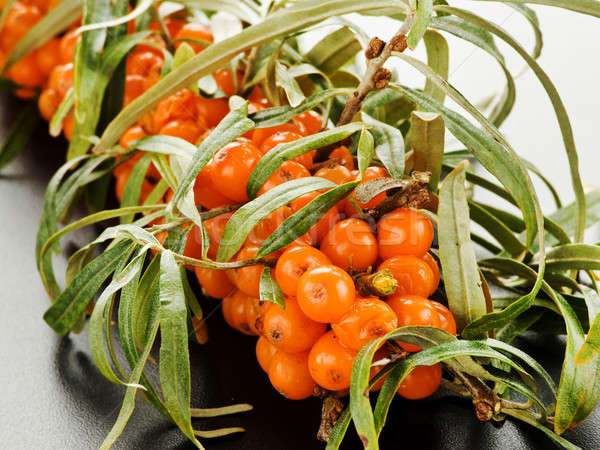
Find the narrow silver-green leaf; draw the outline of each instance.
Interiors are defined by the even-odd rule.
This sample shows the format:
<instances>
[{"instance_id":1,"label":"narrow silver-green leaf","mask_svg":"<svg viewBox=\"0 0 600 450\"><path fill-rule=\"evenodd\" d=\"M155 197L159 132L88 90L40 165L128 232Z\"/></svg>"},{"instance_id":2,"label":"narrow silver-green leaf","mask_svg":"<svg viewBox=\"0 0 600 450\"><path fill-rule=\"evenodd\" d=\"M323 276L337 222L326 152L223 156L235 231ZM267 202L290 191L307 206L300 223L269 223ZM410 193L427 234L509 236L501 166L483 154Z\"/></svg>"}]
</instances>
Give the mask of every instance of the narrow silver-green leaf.
<instances>
[{"instance_id":1,"label":"narrow silver-green leaf","mask_svg":"<svg viewBox=\"0 0 600 450\"><path fill-rule=\"evenodd\" d=\"M421 40L427 29L431 20L433 12L433 0L418 0L415 21L407 37L408 48L415 49L418 44Z\"/></svg>"},{"instance_id":2,"label":"narrow silver-green leaf","mask_svg":"<svg viewBox=\"0 0 600 450\"><path fill-rule=\"evenodd\" d=\"M431 173L429 188L432 192L437 192L442 169L442 165L445 142L445 124L441 115L437 114L419 111L412 111L410 118L410 123L409 140L411 148L414 153L414 170Z\"/></svg>"},{"instance_id":3,"label":"narrow silver-green leaf","mask_svg":"<svg viewBox=\"0 0 600 450\"><path fill-rule=\"evenodd\" d=\"M401 179L404 175L405 167L405 154L404 139L402 134L399 129L379 121L371 117L365 113L362 113L362 121L371 127L369 130L373 136L375 141L375 152L378 158L383 164L393 178Z\"/></svg>"}]
</instances>

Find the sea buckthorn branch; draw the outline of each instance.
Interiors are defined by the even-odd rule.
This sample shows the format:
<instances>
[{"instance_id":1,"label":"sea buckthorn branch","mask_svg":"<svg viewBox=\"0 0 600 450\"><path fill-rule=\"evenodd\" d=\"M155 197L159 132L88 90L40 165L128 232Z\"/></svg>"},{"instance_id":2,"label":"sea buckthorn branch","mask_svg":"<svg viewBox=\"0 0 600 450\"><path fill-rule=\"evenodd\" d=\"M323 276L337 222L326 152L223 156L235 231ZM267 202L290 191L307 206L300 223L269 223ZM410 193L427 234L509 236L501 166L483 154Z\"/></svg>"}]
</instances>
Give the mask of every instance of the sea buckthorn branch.
<instances>
[{"instance_id":1,"label":"sea buckthorn branch","mask_svg":"<svg viewBox=\"0 0 600 450\"><path fill-rule=\"evenodd\" d=\"M272 258L266 258L250 259L224 263L198 259L178 254L174 254L175 259L184 264L187 265L204 268L221 270L236 269L252 266L261 266L275 267L277 261ZM161 251L165 251L164 247Z\"/></svg>"},{"instance_id":2,"label":"sea buckthorn branch","mask_svg":"<svg viewBox=\"0 0 600 450\"><path fill-rule=\"evenodd\" d=\"M331 434L332 430L344 409L344 403L335 394L327 393L323 399L321 417L321 422L317 434L317 439L324 442L328 442Z\"/></svg>"},{"instance_id":3,"label":"sea buckthorn branch","mask_svg":"<svg viewBox=\"0 0 600 450\"><path fill-rule=\"evenodd\" d=\"M393 51L402 52L407 48L406 36L412 27L415 21L415 14L411 11L407 16L401 27L388 44L376 37L372 39L365 53L367 60L367 65L365 73L361 82L353 94L348 100L337 124L338 126L347 124L351 122L356 114L360 109L363 101L370 92L376 89L382 89L386 87L391 78L391 72L383 67L391 55Z\"/></svg>"},{"instance_id":4,"label":"sea buckthorn branch","mask_svg":"<svg viewBox=\"0 0 600 450\"><path fill-rule=\"evenodd\" d=\"M475 412L478 419L483 422L491 420L502 411L502 403L500 397L488 386L480 379L453 369L446 365L447 369L464 385L472 397L472 402L475 408Z\"/></svg>"},{"instance_id":5,"label":"sea buckthorn branch","mask_svg":"<svg viewBox=\"0 0 600 450\"><path fill-rule=\"evenodd\" d=\"M389 269L383 269L371 274L363 274L356 277L355 280L357 291L364 296L385 296L392 295L396 290L398 283Z\"/></svg>"}]
</instances>

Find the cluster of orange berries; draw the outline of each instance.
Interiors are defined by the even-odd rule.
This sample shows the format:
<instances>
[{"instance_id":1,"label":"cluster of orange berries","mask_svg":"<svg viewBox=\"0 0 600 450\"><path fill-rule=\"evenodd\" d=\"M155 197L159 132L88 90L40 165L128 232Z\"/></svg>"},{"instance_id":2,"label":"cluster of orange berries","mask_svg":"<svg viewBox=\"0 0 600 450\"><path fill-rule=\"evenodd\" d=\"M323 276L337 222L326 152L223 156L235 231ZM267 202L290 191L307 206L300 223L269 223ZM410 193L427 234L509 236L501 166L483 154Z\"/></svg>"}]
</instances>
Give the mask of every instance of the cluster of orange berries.
<instances>
[{"instance_id":1,"label":"cluster of orange berries","mask_svg":"<svg viewBox=\"0 0 600 450\"><path fill-rule=\"evenodd\" d=\"M229 290L223 301L223 315L230 326L244 333L260 336L256 345L257 360L276 389L289 399L303 399L313 395L316 386L344 394L350 386L352 367L358 351L371 340L382 336L401 326L418 325L438 327L456 335L456 324L450 311L440 303L427 298L437 290L440 277L437 262L429 252L433 237L433 228L428 218L413 210L398 209L383 216L373 229L367 221L354 217L342 219L340 215L326 234L315 242L308 239L295 241L278 257L274 272L275 278L285 295L285 310L278 305L258 301L257 290L261 269L254 267L239 269L225 275L201 269L196 270L199 280L208 294L220 298ZM416 367L405 379L398 390L399 395L411 399L426 398L438 389L442 376L441 365ZM398 284L395 292L388 296L360 296L352 275L371 268L388 269ZM390 356L389 347L383 346L376 352L375 361L381 361ZM422 350L415 345L397 342L406 352ZM375 376L384 366L374 364L370 377ZM247 246L240 257L250 257L253 251ZM373 386L374 390L380 389L383 379Z\"/></svg>"},{"instance_id":2,"label":"cluster of orange berries","mask_svg":"<svg viewBox=\"0 0 600 450\"><path fill-rule=\"evenodd\" d=\"M47 81L53 70L60 62L61 47L59 38L52 38L45 44L13 64L4 75L21 87L14 93L21 98L29 99L34 97L37 89L43 86ZM13 3L6 15L4 23L0 32L0 67L4 66L7 57L19 42L33 26L41 20L46 13L58 5L61 0L20 0ZM4 7L7 2L3 0L0 3L0 7Z\"/></svg>"}]
</instances>

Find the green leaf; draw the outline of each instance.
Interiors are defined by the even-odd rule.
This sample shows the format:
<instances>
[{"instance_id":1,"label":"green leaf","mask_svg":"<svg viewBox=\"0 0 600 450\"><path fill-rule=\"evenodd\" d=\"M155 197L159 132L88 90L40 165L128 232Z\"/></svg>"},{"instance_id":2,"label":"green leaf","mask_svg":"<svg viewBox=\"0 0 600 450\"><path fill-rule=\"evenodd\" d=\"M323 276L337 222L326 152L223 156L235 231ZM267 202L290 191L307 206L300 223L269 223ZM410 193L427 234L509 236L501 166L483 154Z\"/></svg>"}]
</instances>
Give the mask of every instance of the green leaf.
<instances>
[{"instance_id":1,"label":"green leaf","mask_svg":"<svg viewBox=\"0 0 600 450\"><path fill-rule=\"evenodd\" d=\"M71 0L60 2L56 7L51 10L22 37L7 58L2 70L3 75L9 67L19 60L47 42L53 37L65 31L81 16L83 0Z\"/></svg>"},{"instance_id":2,"label":"green leaf","mask_svg":"<svg viewBox=\"0 0 600 450\"><path fill-rule=\"evenodd\" d=\"M304 154L312 150L339 142L347 137L364 128L365 124L358 122L349 124L302 138L291 142L279 144L264 155L254 169L247 183L247 192L249 198L254 198L266 181L281 165L284 162Z\"/></svg>"},{"instance_id":3,"label":"green leaf","mask_svg":"<svg viewBox=\"0 0 600 450\"><path fill-rule=\"evenodd\" d=\"M444 121L440 114L436 114L418 111L412 111L410 118L410 124L409 139L410 145L414 153L414 169L423 172L427 171L431 173L429 189L437 193L441 172L443 156L445 144L445 126Z\"/></svg>"},{"instance_id":4,"label":"green leaf","mask_svg":"<svg viewBox=\"0 0 600 450\"><path fill-rule=\"evenodd\" d=\"M405 167L404 139L401 132L396 128L379 121L362 112L362 121L371 127L369 130L373 136L375 141L375 152L378 158L383 164L393 178L401 179L404 175Z\"/></svg>"},{"instance_id":5,"label":"green leaf","mask_svg":"<svg viewBox=\"0 0 600 450\"><path fill-rule=\"evenodd\" d=\"M72 282L58 297L55 302L44 314L44 320L62 337L68 333L84 311L89 303L105 281L129 254L131 243L125 241L106 251L87 264L84 268Z\"/></svg>"},{"instance_id":6,"label":"green leaf","mask_svg":"<svg viewBox=\"0 0 600 450\"><path fill-rule=\"evenodd\" d=\"M197 147L183 139L175 137L162 135L157 135L153 136L148 136L130 143L129 149L137 149L149 152L158 153L168 155L176 155L185 158L192 158L197 151Z\"/></svg>"},{"instance_id":7,"label":"green leaf","mask_svg":"<svg viewBox=\"0 0 600 450\"><path fill-rule=\"evenodd\" d=\"M557 7L566 9L585 14L591 15L596 17L600 17L600 3L596 0L509 0L499 0L506 3L515 3L519 4L523 3L544 5ZM480 1L499 1L497 0L477 0Z\"/></svg>"},{"instance_id":8,"label":"green leaf","mask_svg":"<svg viewBox=\"0 0 600 450\"><path fill-rule=\"evenodd\" d=\"M263 219L272 212L304 194L322 189L332 188L336 185L327 180L317 177L307 177L286 182L268 191L259 197L239 208L230 218L224 230L217 254L217 261L223 262L229 261L242 246L251 230ZM286 228L282 225L278 229Z\"/></svg>"},{"instance_id":9,"label":"green leaf","mask_svg":"<svg viewBox=\"0 0 600 450\"><path fill-rule=\"evenodd\" d=\"M586 364L596 357L600 350L600 297L596 291L586 287L582 286L588 312L590 327L585 342L579 350L576 356L575 363L579 365Z\"/></svg>"},{"instance_id":10,"label":"green leaf","mask_svg":"<svg viewBox=\"0 0 600 450\"><path fill-rule=\"evenodd\" d=\"M306 99L298 83L287 68L279 61L276 61L275 70L276 68L277 85L283 88L289 103L291 107L297 107Z\"/></svg>"},{"instance_id":11,"label":"green leaf","mask_svg":"<svg viewBox=\"0 0 600 450\"><path fill-rule=\"evenodd\" d=\"M190 366L188 345L187 312L181 274L172 252L168 250L162 254L160 264L160 302L159 315L161 338L159 370L161 386L166 406L173 420L181 430L198 448L202 448L201 444L195 438L191 423L190 402L191 393Z\"/></svg>"},{"instance_id":12,"label":"green leaf","mask_svg":"<svg viewBox=\"0 0 600 450\"><path fill-rule=\"evenodd\" d=\"M286 219L264 242L256 254L254 258L264 257L284 247L309 231L323 216L329 210L347 196L358 184L358 182L351 182L335 187L320 195L294 214Z\"/></svg>"},{"instance_id":13,"label":"green leaf","mask_svg":"<svg viewBox=\"0 0 600 450\"><path fill-rule=\"evenodd\" d=\"M145 177L151 163L151 154L144 154L134 166L126 183L121 202L121 208L138 205L141 203L141 197L143 184L145 180ZM120 220L121 224L130 223L134 220L134 215L132 214L127 216L122 216Z\"/></svg>"},{"instance_id":14,"label":"green leaf","mask_svg":"<svg viewBox=\"0 0 600 450\"><path fill-rule=\"evenodd\" d=\"M548 269L553 271L570 270L600 270L600 246L584 244L568 244L553 248L548 252L546 262Z\"/></svg>"},{"instance_id":15,"label":"green leaf","mask_svg":"<svg viewBox=\"0 0 600 450\"><path fill-rule=\"evenodd\" d=\"M29 141L40 120L36 110L37 106L34 102L22 110L6 135L0 147L0 170L12 161L25 146Z\"/></svg>"},{"instance_id":16,"label":"green leaf","mask_svg":"<svg viewBox=\"0 0 600 450\"><path fill-rule=\"evenodd\" d=\"M71 112L73 108L75 98L73 89L71 87L65 97L60 104L52 118L49 124L49 134L54 137L58 137L62 133L64 120Z\"/></svg>"},{"instance_id":17,"label":"green leaf","mask_svg":"<svg viewBox=\"0 0 600 450\"><path fill-rule=\"evenodd\" d=\"M423 37L426 48L427 56L427 63L438 75L447 80L449 73L449 50L447 41L442 35L432 30L427 30ZM443 105L445 97L445 92L437 87L427 78L424 92Z\"/></svg>"},{"instance_id":18,"label":"green leaf","mask_svg":"<svg viewBox=\"0 0 600 450\"><path fill-rule=\"evenodd\" d=\"M538 64L535 59L530 56L524 48L505 31L500 27L476 15L464 10L447 6L437 6L436 10L450 13L475 24L498 36L514 49L525 61L533 71L544 88L553 106L561 132L570 168L571 180L577 203L577 210L574 240L579 243L583 241L586 222L586 199L579 171L579 162L572 129L568 115L563 102L551 80ZM597 10L600 11L600 3L594 1ZM577 3L588 0L576 0Z\"/></svg>"},{"instance_id":19,"label":"green leaf","mask_svg":"<svg viewBox=\"0 0 600 450\"><path fill-rule=\"evenodd\" d=\"M530 53L533 59L538 59L541 54L543 46L543 37L542 32L540 28L539 20L536 12L524 4L511 2L506 5L511 8L512 8L521 14L530 24L532 28L534 34L535 40L535 44L533 49Z\"/></svg>"},{"instance_id":20,"label":"green leaf","mask_svg":"<svg viewBox=\"0 0 600 450\"><path fill-rule=\"evenodd\" d=\"M116 143L122 134L142 116L156 106L161 100L218 69L223 67L237 55L278 37L322 21L332 16L377 9L387 7L403 11L403 5L394 0L331 0L323 2L299 2L287 8L283 8L272 14L267 19L245 29L240 33L223 41L213 44L177 70L173 71L145 93L130 104L110 123L94 150L101 153ZM207 1L213 8L221 6Z\"/></svg>"},{"instance_id":21,"label":"green leaf","mask_svg":"<svg viewBox=\"0 0 600 450\"><path fill-rule=\"evenodd\" d=\"M349 426L352 418L351 412L349 407L346 407L340 415L337 420L331 432L326 446L326 450L338 450L341 444Z\"/></svg>"},{"instance_id":22,"label":"green leaf","mask_svg":"<svg viewBox=\"0 0 600 450\"><path fill-rule=\"evenodd\" d=\"M134 20L148 10L153 4L156 0L139 0L132 11L125 15L121 17L114 19L82 26L77 30L79 33L83 33L89 31L107 28L115 27L122 24L125 24L133 20Z\"/></svg>"},{"instance_id":23,"label":"green leaf","mask_svg":"<svg viewBox=\"0 0 600 450\"><path fill-rule=\"evenodd\" d=\"M264 267L261 274L260 281L260 300L277 304L279 306L283 309L285 309L285 297L280 287L274 279L272 275L271 267Z\"/></svg>"},{"instance_id":24,"label":"green leaf","mask_svg":"<svg viewBox=\"0 0 600 450\"><path fill-rule=\"evenodd\" d=\"M486 313L486 303L481 286L481 282L474 250L470 237L470 223L465 186L465 174L468 163L465 161L446 177L440 190L440 202L438 212L439 219L438 234L441 264L445 282L444 284L450 308L461 331L472 322Z\"/></svg>"},{"instance_id":25,"label":"green leaf","mask_svg":"<svg viewBox=\"0 0 600 450\"><path fill-rule=\"evenodd\" d=\"M359 52L363 48L352 30L349 27L345 26L329 34L320 40L305 56L308 61L325 73L331 75L343 66Z\"/></svg>"},{"instance_id":26,"label":"green leaf","mask_svg":"<svg viewBox=\"0 0 600 450\"><path fill-rule=\"evenodd\" d=\"M554 433L536 419L531 412L522 410L514 409L503 409L503 414L516 418L542 431L553 440L566 449L571 450L582 450L581 448L571 443L565 439Z\"/></svg>"},{"instance_id":27,"label":"green leaf","mask_svg":"<svg viewBox=\"0 0 600 450\"><path fill-rule=\"evenodd\" d=\"M172 70L174 70L181 66L195 56L195 51L187 42L183 42L177 49L174 56L172 66ZM188 89L195 93L195 94L199 94L199 90L198 83L193 83L188 86Z\"/></svg>"},{"instance_id":28,"label":"green leaf","mask_svg":"<svg viewBox=\"0 0 600 450\"><path fill-rule=\"evenodd\" d=\"M433 12L433 0L418 0L415 21L407 37L407 42L410 49L415 49L425 33L431 20Z\"/></svg>"},{"instance_id":29,"label":"green leaf","mask_svg":"<svg viewBox=\"0 0 600 450\"><path fill-rule=\"evenodd\" d=\"M247 118L247 102L244 102L241 106L232 108L231 111L210 134L210 135L201 142L191 161L187 171L180 181L175 190L172 204L179 205L192 188L198 174L212 158L215 152L227 144L251 129L254 125L252 121Z\"/></svg>"},{"instance_id":30,"label":"green leaf","mask_svg":"<svg viewBox=\"0 0 600 450\"><path fill-rule=\"evenodd\" d=\"M361 177L363 177L366 170L369 166L375 154L374 149L374 139L371 133L364 127L358 137L357 150L358 167Z\"/></svg>"},{"instance_id":31,"label":"green leaf","mask_svg":"<svg viewBox=\"0 0 600 450\"><path fill-rule=\"evenodd\" d=\"M506 251L515 258L523 254L526 250L525 246L504 222L484 208L475 202L469 201L469 211L471 219L482 226L502 247Z\"/></svg>"}]
</instances>

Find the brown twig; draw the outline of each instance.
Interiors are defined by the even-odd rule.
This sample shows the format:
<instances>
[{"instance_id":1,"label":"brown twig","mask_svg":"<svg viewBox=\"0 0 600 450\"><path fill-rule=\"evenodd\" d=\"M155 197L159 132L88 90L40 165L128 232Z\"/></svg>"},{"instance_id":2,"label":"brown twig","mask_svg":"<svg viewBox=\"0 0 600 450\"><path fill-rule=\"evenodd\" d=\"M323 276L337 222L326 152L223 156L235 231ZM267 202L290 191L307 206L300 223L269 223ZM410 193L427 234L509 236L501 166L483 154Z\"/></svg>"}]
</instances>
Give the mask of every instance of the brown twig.
<instances>
[{"instance_id":1,"label":"brown twig","mask_svg":"<svg viewBox=\"0 0 600 450\"><path fill-rule=\"evenodd\" d=\"M456 370L449 366L446 366L449 371L463 384L470 393L472 397L472 402L475 408L476 417L481 421L491 421L495 416L501 412L502 408L501 400L494 392L494 391L481 380L468 374Z\"/></svg>"},{"instance_id":2,"label":"brown twig","mask_svg":"<svg viewBox=\"0 0 600 450\"><path fill-rule=\"evenodd\" d=\"M321 420L320 426L316 437L321 441L326 442L329 440L332 430L344 408L344 405L340 399L334 395L328 394L323 398Z\"/></svg>"},{"instance_id":3,"label":"brown twig","mask_svg":"<svg viewBox=\"0 0 600 450\"><path fill-rule=\"evenodd\" d=\"M372 39L366 51L365 55L367 59L367 66L364 77L353 94L348 100L338 122L338 126L346 124L351 122L356 114L360 109L363 101L370 92L376 89L381 89L386 87L391 77L391 73L383 67L386 62L394 51L403 52L406 48L406 35L412 27L415 19L414 13L409 13L401 27L389 43L385 44L383 41L376 37Z\"/></svg>"}]
</instances>

